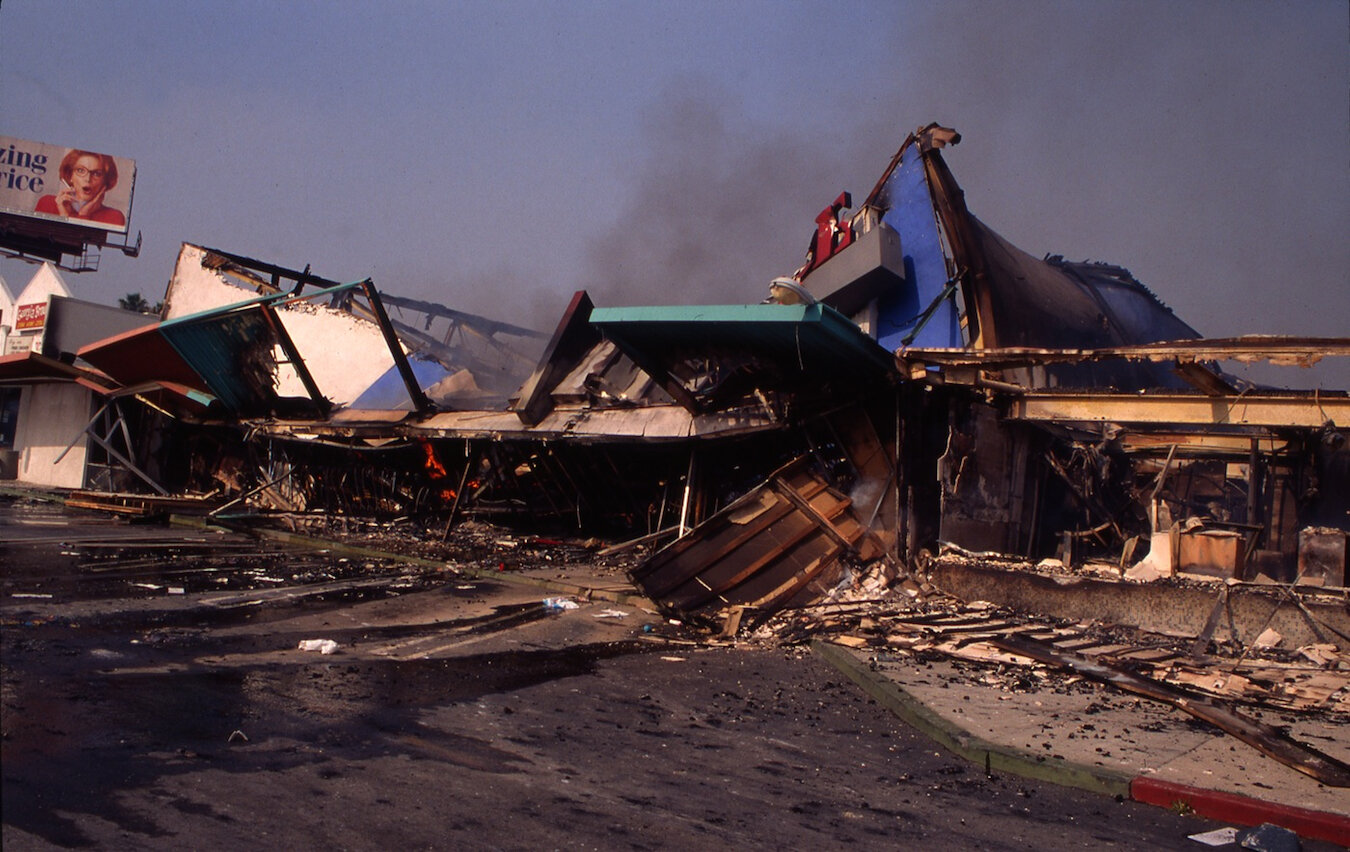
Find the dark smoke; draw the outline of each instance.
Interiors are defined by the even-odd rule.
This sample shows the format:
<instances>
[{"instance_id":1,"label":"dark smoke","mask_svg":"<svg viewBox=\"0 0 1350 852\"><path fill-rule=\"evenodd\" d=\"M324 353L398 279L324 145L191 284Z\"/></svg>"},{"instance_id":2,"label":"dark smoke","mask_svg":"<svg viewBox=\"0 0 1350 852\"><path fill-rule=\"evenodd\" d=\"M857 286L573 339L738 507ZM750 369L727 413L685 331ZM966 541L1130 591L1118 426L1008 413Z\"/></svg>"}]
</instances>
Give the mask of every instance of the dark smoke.
<instances>
[{"instance_id":1,"label":"dark smoke","mask_svg":"<svg viewBox=\"0 0 1350 852\"><path fill-rule=\"evenodd\" d=\"M803 261L815 215L847 187L861 200L860 188L837 185L841 175L858 168L839 140L798 138L757 125L738 114L734 100L709 85L691 84L667 92L647 114L643 130L646 147L632 167L632 190L610 228L589 246L582 283L598 306L757 303L768 294L768 282L775 276L792 273ZM871 152L878 173L885 163L884 144Z\"/></svg>"}]
</instances>

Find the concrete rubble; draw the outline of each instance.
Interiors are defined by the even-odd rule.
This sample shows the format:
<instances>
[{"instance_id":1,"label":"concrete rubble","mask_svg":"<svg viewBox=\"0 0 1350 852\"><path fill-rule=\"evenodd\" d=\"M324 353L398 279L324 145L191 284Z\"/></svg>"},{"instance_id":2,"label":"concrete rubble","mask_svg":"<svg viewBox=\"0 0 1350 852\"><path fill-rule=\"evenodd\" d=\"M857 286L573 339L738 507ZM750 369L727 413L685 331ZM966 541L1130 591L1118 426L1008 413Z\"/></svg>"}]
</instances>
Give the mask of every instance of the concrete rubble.
<instances>
[{"instance_id":1,"label":"concrete rubble","mask_svg":"<svg viewBox=\"0 0 1350 852\"><path fill-rule=\"evenodd\" d=\"M818 215L803 266L773 282L761 305L602 308L578 291L550 334L379 291L371 280L346 284L216 249L184 244L157 318L138 327L0 358L0 389L20 400L15 487L60 487L64 503L136 517L195 516L208 527L350 540L353 528L395 525L428 548L488 523L503 572L538 557L530 542L558 542L623 569L606 583L611 601L640 601L702 642L806 644L950 748L1019 770L1043 765L1113 793L1166 796L1164 782L1241 796L1270 823L1301 809L1296 828L1329 840L1350 837L1350 750L1339 726L1350 720L1350 635L1346 559L1350 514L1350 396L1344 391L1291 391L1256 385L1224 371L1223 362L1305 365L1350 354L1350 338L1202 337L1121 266L1022 253L969 212L943 155L961 136L934 124L910 134L857 208L845 192ZM74 481L22 475L63 447L86 459ZM1220 728L1257 751L1198 757ZM92 405L94 420L43 400L59 392ZM621 623L620 608L591 615Z\"/></svg>"}]
</instances>

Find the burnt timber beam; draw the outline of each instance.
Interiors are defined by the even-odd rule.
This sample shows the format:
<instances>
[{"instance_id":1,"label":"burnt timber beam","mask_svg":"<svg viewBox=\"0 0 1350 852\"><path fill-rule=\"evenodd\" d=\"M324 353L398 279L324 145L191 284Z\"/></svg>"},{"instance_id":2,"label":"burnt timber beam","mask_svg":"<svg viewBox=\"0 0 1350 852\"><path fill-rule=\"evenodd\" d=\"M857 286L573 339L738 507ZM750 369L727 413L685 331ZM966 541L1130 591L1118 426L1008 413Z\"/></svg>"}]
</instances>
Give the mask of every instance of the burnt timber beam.
<instances>
[{"instance_id":1,"label":"burnt timber beam","mask_svg":"<svg viewBox=\"0 0 1350 852\"><path fill-rule=\"evenodd\" d=\"M531 338L542 338L546 336L537 331L450 308L439 304L386 294L381 297L386 305L424 314L428 317L445 318L454 323L461 323L471 327L489 337L499 333Z\"/></svg>"},{"instance_id":2,"label":"burnt timber beam","mask_svg":"<svg viewBox=\"0 0 1350 852\"><path fill-rule=\"evenodd\" d=\"M574 293L536 368L521 387L518 400L512 406L520 421L527 426L537 425L554 407L551 393L554 387L575 365L575 361L600 340L600 334L588 322L594 306L586 291L580 290Z\"/></svg>"},{"instance_id":3,"label":"burnt timber beam","mask_svg":"<svg viewBox=\"0 0 1350 852\"><path fill-rule=\"evenodd\" d=\"M1201 338L1095 349L1055 349L1032 347L1009 347L976 349L908 348L896 355L903 362L946 367L974 367L989 370L1059 363L1074 363L1117 359L1157 361L1235 360L1241 362L1264 362L1288 366L1310 366L1325 357L1350 357L1350 338L1321 338L1286 336L1253 335L1233 338Z\"/></svg>"},{"instance_id":4,"label":"burnt timber beam","mask_svg":"<svg viewBox=\"0 0 1350 852\"><path fill-rule=\"evenodd\" d=\"M1128 452L1141 453L1166 454L1175 445L1177 457L1215 455L1242 458L1249 456L1253 443L1261 455L1270 455L1290 451L1290 442L1277 437L1192 431L1174 431L1156 430L1127 432L1121 439L1123 448Z\"/></svg>"},{"instance_id":5,"label":"burnt timber beam","mask_svg":"<svg viewBox=\"0 0 1350 852\"><path fill-rule=\"evenodd\" d=\"M1090 394L1076 393L1026 393L1010 400L1009 417L1014 420L1089 422L1128 424L1156 424L1320 429L1330 421L1339 426L1350 426L1350 397L1343 395L1323 395L1310 392L1296 395L1248 394L1209 396L1162 393L1139 394L1117 393Z\"/></svg>"}]
</instances>

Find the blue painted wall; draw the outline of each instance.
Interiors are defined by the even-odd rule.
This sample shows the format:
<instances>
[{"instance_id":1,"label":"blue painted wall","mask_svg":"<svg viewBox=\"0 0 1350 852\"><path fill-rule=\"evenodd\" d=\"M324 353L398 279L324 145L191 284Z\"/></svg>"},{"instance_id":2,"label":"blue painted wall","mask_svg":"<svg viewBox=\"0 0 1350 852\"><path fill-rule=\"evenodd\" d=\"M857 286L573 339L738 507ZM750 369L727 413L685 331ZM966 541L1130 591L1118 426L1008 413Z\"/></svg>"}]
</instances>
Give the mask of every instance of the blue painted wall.
<instances>
[{"instance_id":1,"label":"blue painted wall","mask_svg":"<svg viewBox=\"0 0 1350 852\"><path fill-rule=\"evenodd\" d=\"M918 145L909 145L887 182L883 194L891 206L881 219L899 234L905 266L905 284L893 292L883 295L878 301L877 341L888 350L894 351L902 347L902 342L917 326L923 313L947 286L948 274L937 222ZM936 310L910 345L921 347L961 347L965 345L954 300L948 297Z\"/></svg>"}]
</instances>

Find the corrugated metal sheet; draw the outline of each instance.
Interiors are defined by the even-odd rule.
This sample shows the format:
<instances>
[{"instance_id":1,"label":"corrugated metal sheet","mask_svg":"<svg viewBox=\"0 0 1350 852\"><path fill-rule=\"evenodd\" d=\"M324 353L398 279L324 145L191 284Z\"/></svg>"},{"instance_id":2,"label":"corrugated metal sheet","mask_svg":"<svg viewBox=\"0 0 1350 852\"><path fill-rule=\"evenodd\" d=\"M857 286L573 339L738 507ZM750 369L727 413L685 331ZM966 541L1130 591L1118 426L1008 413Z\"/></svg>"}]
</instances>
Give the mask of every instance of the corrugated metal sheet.
<instances>
[{"instance_id":1,"label":"corrugated metal sheet","mask_svg":"<svg viewBox=\"0 0 1350 852\"><path fill-rule=\"evenodd\" d=\"M206 383L210 391L231 411L242 413L267 411L273 408L275 400L276 360L274 352L278 340L259 306L222 314L190 317L161 324L158 331Z\"/></svg>"}]
</instances>

